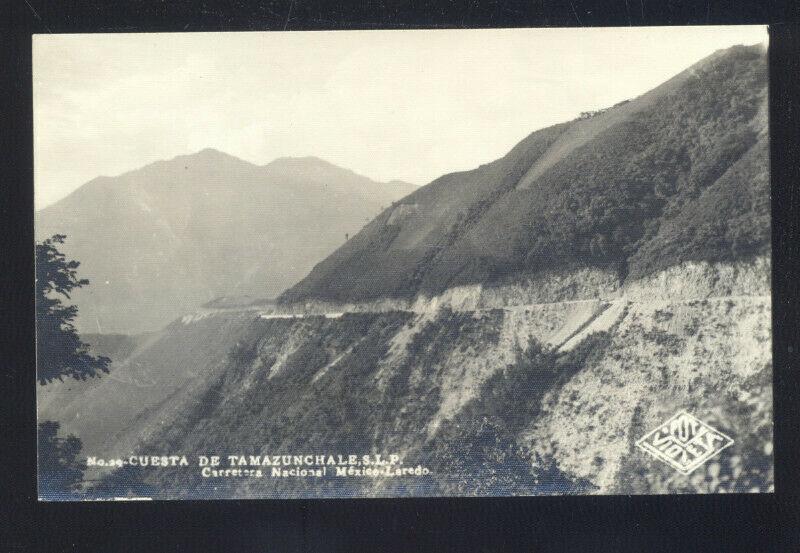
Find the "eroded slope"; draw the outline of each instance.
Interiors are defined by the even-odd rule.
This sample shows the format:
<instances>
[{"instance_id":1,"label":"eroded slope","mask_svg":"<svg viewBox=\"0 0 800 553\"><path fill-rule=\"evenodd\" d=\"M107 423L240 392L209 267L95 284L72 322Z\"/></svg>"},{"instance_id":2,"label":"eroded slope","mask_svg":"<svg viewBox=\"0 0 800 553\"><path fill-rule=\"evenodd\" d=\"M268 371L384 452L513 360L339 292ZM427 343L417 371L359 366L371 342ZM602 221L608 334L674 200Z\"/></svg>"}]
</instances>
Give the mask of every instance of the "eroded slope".
<instances>
[{"instance_id":1,"label":"eroded slope","mask_svg":"<svg viewBox=\"0 0 800 553\"><path fill-rule=\"evenodd\" d=\"M197 471L178 468L126 474L151 494L169 496L300 497L334 495L455 495L571 493L646 493L670 491L765 491L771 488L771 382L769 262L764 258L747 265L697 263L671 269L612 291L601 289L590 299L585 292L548 303L501 303L458 306L440 302L414 303L418 309L302 314L208 312L174 323L153 349L134 356L140 364L155 363L152 400L139 393L123 408L143 411L117 419L118 433L105 428L109 440L91 442L91 454L126 456L130 454L205 453L258 455L299 452L399 453L410 463L429 465L434 476L403 481L357 480L203 479ZM686 409L734 438L736 443L714 462L686 478L635 449L635 440L680 409ZM203 374L169 372L160 360L169 353L175 367L198 366ZM90 410L113 419L115 406L95 400ZM212 339L212 331L223 323L231 330ZM564 274L558 286L569 291L570 275Z\"/></svg>"}]
</instances>

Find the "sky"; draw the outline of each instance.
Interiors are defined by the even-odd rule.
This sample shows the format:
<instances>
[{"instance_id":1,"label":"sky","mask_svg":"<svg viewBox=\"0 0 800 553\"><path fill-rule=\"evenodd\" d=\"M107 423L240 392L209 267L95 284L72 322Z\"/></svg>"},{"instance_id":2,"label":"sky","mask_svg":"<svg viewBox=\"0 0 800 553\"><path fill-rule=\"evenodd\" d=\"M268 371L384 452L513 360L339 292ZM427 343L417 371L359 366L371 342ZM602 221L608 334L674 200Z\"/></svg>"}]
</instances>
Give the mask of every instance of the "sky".
<instances>
[{"instance_id":1,"label":"sky","mask_svg":"<svg viewBox=\"0 0 800 553\"><path fill-rule=\"evenodd\" d=\"M39 209L53 203L97 176L114 176L160 160L213 148L260 165L285 156L316 156L379 181L398 179L422 185L445 173L470 169L500 157L532 131L638 96L722 47L767 42L766 26L701 27L292 32L36 35L33 39L35 208Z\"/></svg>"}]
</instances>

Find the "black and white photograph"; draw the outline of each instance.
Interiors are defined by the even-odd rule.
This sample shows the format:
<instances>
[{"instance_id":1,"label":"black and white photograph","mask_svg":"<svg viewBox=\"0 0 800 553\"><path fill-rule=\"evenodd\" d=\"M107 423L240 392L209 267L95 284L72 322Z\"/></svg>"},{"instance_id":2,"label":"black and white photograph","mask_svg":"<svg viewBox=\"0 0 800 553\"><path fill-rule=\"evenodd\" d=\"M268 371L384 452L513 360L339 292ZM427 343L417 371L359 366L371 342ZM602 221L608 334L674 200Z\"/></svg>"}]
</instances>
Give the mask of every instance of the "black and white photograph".
<instances>
[{"instance_id":1,"label":"black and white photograph","mask_svg":"<svg viewBox=\"0 0 800 553\"><path fill-rule=\"evenodd\" d=\"M48 34L32 36L38 488L39 501L472 497L773 493L773 356L768 34L764 25L735 26Z\"/></svg>"}]
</instances>

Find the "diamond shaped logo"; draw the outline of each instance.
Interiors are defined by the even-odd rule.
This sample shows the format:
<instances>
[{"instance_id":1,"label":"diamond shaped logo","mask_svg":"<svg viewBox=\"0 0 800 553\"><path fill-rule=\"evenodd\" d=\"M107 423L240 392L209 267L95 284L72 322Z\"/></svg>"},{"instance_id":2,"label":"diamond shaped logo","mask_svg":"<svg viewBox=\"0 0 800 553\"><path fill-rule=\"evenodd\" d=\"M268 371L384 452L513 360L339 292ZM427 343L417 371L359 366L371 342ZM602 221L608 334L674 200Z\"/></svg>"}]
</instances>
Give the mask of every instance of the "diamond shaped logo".
<instances>
[{"instance_id":1,"label":"diamond shaped logo","mask_svg":"<svg viewBox=\"0 0 800 553\"><path fill-rule=\"evenodd\" d=\"M734 443L733 439L699 420L699 419L683 411L676 414L636 442L636 446L656 458L668 464L684 475L689 474L709 459Z\"/></svg>"}]
</instances>

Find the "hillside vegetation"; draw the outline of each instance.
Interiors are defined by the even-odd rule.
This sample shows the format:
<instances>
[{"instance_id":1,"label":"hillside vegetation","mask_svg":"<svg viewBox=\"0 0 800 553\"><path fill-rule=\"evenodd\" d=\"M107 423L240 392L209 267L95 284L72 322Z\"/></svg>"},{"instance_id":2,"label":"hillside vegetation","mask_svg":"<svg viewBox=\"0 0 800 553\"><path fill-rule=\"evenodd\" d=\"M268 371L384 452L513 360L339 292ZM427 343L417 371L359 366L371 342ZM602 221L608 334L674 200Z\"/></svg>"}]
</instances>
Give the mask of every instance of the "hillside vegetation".
<instances>
[{"instance_id":1,"label":"hillside vegetation","mask_svg":"<svg viewBox=\"0 0 800 553\"><path fill-rule=\"evenodd\" d=\"M571 301L493 309L453 310L445 307L427 312L346 313L338 317L263 318L252 312L218 312L174 322L95 384L55 387L53 399L39 398L40 417L59 421L63 430L82 439L85 454L108 457L175 452L256 455L330 452L399 454L409 466L424 465L431 475L419 478L270 478L203 478L197 467L89 472L87 478L102 482L89 493L117 496L124 492L157 497L306 497L705 492L769 491L772 487L771 316L767 264L758 265L759 284L747 295L654 298L659 289L641 290L641 298L597 299L602 309L583 309ZM683 408L735 439L735 445L687 477L637 449L636 440ZM702 274L708 285L743 291L752 275L731 266L707 264ZM680 272L687 283L696 283L691 269Z\"/></svg>"},{"instance_id":2,"label":"hillside vegetation","mask_svg":"<svg viewBox=\"0 0 800 553\"><path fill-rule=\"evenodd\" d=\"M657 88L627 103L531 134L503 158L474 170L442 176L383 212L351 240L314 268L310 275L280 298L284 302L318 299L337 301L369 300L387 296L408 297L420 292L435 294L455 285L502 282L547 270L598 267L615 270L620 278L644 276L684 261L729 261L745 259L768 250L770 237L767 118L767 69L765 52L761 46L737 47L715 53Z\"/></svg>"}]
</instances>

